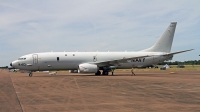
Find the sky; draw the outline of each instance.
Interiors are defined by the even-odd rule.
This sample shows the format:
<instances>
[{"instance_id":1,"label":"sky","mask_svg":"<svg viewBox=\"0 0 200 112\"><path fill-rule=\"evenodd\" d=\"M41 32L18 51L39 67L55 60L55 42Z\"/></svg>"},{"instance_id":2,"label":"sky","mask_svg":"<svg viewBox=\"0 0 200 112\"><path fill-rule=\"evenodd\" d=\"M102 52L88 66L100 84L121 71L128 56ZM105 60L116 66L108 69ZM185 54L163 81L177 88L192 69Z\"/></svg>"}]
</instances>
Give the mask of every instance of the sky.
<instances>
[{"instance_id":1,"label":"sky","mask_svg":"<svg viewBox=\"0 0 200 112\"><path fill-rule=\"evenodd\" d=\"M175 55L172 61L200 60L200 13L199 0L123 0L50 0L5 0L0 2L0 66L8 66L13 61L19 58L20 56L32 53L43 52L64 52L62 51L70 52L85 51L87 52L92 51L96 52L105 51L115 52L118 51L122 52L127 51L139 51L152 46L162 34L171 22L177 22L177 24L171 52L175 52L183 50L196 49L192 51Z\"/></svg>"}]
</instances>

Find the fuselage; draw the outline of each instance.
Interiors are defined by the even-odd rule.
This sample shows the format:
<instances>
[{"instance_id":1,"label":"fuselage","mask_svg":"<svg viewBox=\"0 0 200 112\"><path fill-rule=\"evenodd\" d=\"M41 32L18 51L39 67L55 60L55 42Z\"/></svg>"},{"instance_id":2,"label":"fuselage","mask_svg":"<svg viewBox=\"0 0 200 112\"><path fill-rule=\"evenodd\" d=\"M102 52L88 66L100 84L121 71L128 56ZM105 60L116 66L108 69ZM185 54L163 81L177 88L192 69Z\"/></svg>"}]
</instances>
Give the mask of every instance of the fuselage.
<instances>
[{"instance_id":1,"label":"fuselage","mask_svg":"<svg viewBox=\"0 0 200 112\"><path fill-rule=\"evenodd\" d=\"M133 59L131 60L127 60L127 62L120 63L113 65L118 69L128 69L134 67L142 67L150 65L159 63L169 59L173 57L171 56L162 56L167 53L161 52L47 52L45 53L35 53L22 56L19 59L12 62L12 66L15 68L23 70L37 71L50 70L77 70L79 65L85 63L96 63L106 61L111 61L114 59L120 59L132 57L137 57L147 55L149 55L149 57ZM98 65L98 67L103 67L100 65Z\"/></svg>"}]
</instances>

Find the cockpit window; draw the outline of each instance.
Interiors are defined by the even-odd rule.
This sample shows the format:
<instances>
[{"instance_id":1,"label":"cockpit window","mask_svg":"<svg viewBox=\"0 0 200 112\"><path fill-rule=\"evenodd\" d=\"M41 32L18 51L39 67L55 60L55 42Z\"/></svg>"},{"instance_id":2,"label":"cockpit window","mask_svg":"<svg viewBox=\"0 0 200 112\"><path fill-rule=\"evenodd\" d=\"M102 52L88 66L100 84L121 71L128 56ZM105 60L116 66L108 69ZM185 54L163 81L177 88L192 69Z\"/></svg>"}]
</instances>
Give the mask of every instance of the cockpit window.
<instances>
[{"instance_id":1,"label":"cockpit window","mask_svg":"<svg viewBox=\"0 0 200 112\"><path fill-rule=\"evenodd\" d=\"M17 60L26 60L26 58L20 58Z\"/></svg>"}]
</instances>

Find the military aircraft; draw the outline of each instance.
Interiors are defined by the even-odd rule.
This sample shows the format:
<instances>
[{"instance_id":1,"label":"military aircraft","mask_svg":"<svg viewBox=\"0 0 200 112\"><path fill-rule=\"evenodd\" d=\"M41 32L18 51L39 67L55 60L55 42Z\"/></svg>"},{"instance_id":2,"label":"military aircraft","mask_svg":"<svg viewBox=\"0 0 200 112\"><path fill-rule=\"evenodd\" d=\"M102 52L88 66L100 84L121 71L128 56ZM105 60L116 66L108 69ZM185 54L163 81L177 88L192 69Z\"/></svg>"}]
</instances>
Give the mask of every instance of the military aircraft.
<instances>
[{"instance_id":1,"label":"military aircraft","mask_svg":"<svg viewBox=\"0 0 200 112\"><path fill-rule=\"evenodd\" d=\"M22 56L17 60L16 60L9 64L16 69L27 70L29 71L29 76L31 77L32 76L32 72L36 71L57 70L70 70L71 73L77 72L80 73L95 73L95 75L108 75L110 71L111 72L113 73L115 69L129 69L135 67L141 67L159 63L168 60L172 59L173 55L193 50L193 49L170 53L173 40L176 26L177 22L171 22L170 24L165 31L160 37L156 43L151 47L137 52L54 52L34 53Z\"/></svg>"}]
</instances>

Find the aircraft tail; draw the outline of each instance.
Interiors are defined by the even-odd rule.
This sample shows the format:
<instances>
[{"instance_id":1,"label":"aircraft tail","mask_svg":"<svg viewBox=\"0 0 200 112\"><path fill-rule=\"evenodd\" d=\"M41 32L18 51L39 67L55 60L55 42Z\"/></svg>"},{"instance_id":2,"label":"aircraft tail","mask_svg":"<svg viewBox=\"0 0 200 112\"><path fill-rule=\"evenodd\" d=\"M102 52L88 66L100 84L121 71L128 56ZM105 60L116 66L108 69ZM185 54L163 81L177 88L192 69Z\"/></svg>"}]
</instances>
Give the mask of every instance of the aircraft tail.
<instances>
[{"instance_id":1,"label":"aircraft tail","mask_svg":"<svg viewBox=\"0 0 200 112\"><path fill-rule=\"evenodd\" d=\"M165 52L170 53L173 40L176 27L177 22L171 22L171 23L162 35L155 44L151 47L147 49L141 51L144 52Z\"/></svg>"}]
</instances>

